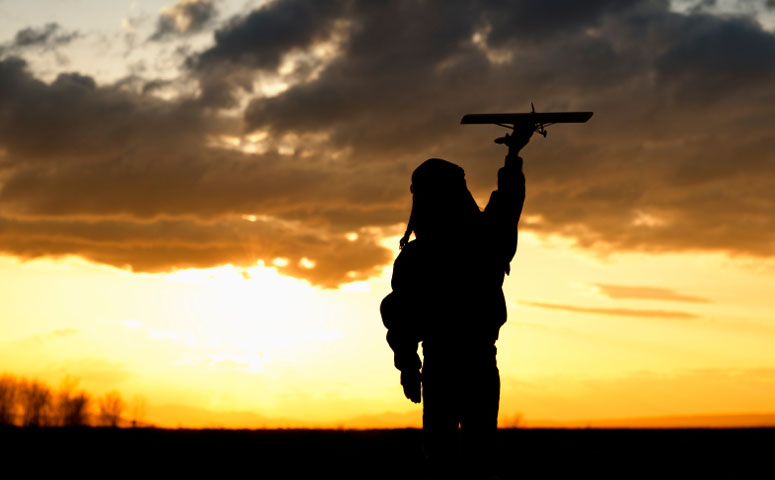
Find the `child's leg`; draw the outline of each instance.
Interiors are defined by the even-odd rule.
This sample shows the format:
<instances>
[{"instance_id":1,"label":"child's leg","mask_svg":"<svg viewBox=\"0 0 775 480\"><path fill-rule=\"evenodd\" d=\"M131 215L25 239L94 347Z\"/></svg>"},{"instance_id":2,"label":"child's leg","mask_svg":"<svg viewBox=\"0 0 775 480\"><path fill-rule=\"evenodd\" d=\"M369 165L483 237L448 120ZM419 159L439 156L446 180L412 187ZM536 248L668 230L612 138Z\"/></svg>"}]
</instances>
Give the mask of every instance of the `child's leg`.
<instances>
[{"instance_id":1,"label":"child's leg","mask_svg":"<svg viewBox=\"0 0 775 480\"><path fill-rule=\"evenodd\" d=\"M433 478L454 478L454 473L460 469L459 443L459 416L458 412L459 398L458 380L454 371L450 371L446 365L434 365L433 362L428 362L427 357L422 373L423 393L423 437L425 452L429 469Z\"/></svg>"},{"instance_id":2,"label":"child's leg","mask_svg":"<svg viewBox=\"0 0 775 480\"><path fill-rule=\"evenodd\" d=\"M462 405L461 426L463 454L468 465L476 474L488 474L493 472L495 457L495 437L497 430L500 390L500 379L494 356L490 359L484 359L481 364L473 365L470 371L466 372L468 386L462 396Z\"/></svg>"}]
</instances>

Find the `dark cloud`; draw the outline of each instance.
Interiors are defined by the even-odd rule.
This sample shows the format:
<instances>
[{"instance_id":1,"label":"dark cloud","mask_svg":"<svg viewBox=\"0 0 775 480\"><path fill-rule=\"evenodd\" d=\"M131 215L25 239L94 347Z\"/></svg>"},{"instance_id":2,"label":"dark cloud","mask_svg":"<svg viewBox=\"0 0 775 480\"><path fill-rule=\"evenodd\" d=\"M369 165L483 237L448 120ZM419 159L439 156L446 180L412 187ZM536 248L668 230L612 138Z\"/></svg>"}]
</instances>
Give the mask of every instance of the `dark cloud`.
<instances>
[{"instance_id":1,"label":"dark cloud","mask_svg":"<svg viewBox=\"0 0 775 480\"><path fill-rule=\"evenodd\" d=\"M79 36L78 32L65 32L58 23L49 23L41 27L28 27L17 32L9 48L16 49L31 47L35 47L52 48L61 45L67 44Z\"/></svg>"},{"instance_id":2,"label":"dark cloud","mask_svg":"<svg viewBox=\"0 0 775 480\"><path fill-rule=\"evenodd\" d=\"M52 22L40 27L28 27L18 31L12 40L4 44L0 44L0 58L17 55L26 51L56 51L58 47L68 44L80 36L80 33L75 31L71 32L65 31L58 23Z\"/></svg>"},{"instance_id":3,"label":"dark cloud","mask_svg":"<svg viewBox=\"0 0 775 480\"><path fill-rule=\"evenodd\" d=\"M542 2L517 2L507 5L500 0L482 1L482 21L490 28L489 40L493 46L525 39L541 43L557 36L576 36L585 29L596 26L602 17L612 10L623 9L643 2L639 0L594 0L582 2L571 0L558 0Z\"/></svg>"},{"instance_id":4,"label":"dark cloud","mask_svg":"<svg viewBox=\"0 0 775 480\"><path fill-rule=\"evenodd\" d=\"M0 225L0 250L24 258L76 254L95 261L139 271L168 271L177 268L214 266L223 264L254 265L258 260L289 259L281 271L327 286L368 277L389 261L390 252L377 245L379 239L365 231L354 241L348 241L343 234L370 225L397 223L404 209L394 205L395 192L367 170L355 171L302 158L303 149L295 156L279 155L276 150L257 156L207 145L208 137L228 132L228 125L219 126L218 119L191 101L168 102L110 86L100 87L90 77L64 73L48 85L31 77L22 59L0 61L0 141L10 161L3 171ZM316 264L308 269L299 263L303 257ZM254 223L240 218L244 215L258 215Z\"/></svg>"},{"instance_id":5,"label":"dark cloud","mask_svg":"<svg viewBox=\"0 0 775 480\"><path fill-rule=\"evenodd\" d=\"M679 311L618 308L590 307L586 307L548 303L538 302L520 302L520 304L539 308L557 310L578 313L633 317L690 319L697 318L697 315L691 313Z\"/></svg>"},{"instance_id":6,"label":"dark cloud","mask_svg":"<svg viewBox=\"0 0 775 480\"><path fill-rule=\"evenodd\" d=\"M656 73L661 82L677 86L679 99L702 105L734 92L738 89L769 85L775 77L775 40L772 33L763 31L754 19L740 18L719 19L714 17L701 15L687 24L689 34L685 33L659 57L656 63ZM698 84L703 87L697 91Z\"/></svg>"},{"instance_id":7,"label":"dark cloud","mask_svg":"<svg viewBox=\"0 0 775 480\"><path fill-rule=\"evenodd\" d=\"M152 222L102 221L15 220L0 217L0 252L26 259L77 255L92 261L128 269L137 272L165 272L182 268L204 268L227 264L250 266L262 259L269 266L277 257L288 263L277 266L280 272L307 279L314 284L333 287L345 281L362 280L378 273L379 267L390 260L390 252L375 244L379 239L364 233L354 241L346 240L343 235L326 235L312 229L304 229L270 220L230 219L206 223L183 220L165 220Z\"/></svg>"},{"instance_id":8,"label":"dark cloud","mask_svg":"<svg viewBox=\"0 0 775 480\"><path fill-rule=\"evenodd\" d=\"M215 32L215 46L188 59L189 67L196 71L202 90L202 98L209 103L218 106L229 106L233 104L235 90L252 91L252 83L255 69L277 70L284 55L292 51L306 48L329 37L334 29L336 20L344 18L347 1L310 2L302 0L283 0L270 2L247 15L235 17L222 28Z\"/></svg>"},{"instance_id":9,"label":"dark cloud","mask_svg":"<svg viewBox=\"0 0 775 480\"><path fill-rule=\"evenodd\" d=\"M75 73L60 74L51 84L46 84L32 77L26 68L26 63L17 57L0 62L0 108L4 114L0 118L0 141L7 150L16 156L19 163L28 164L35 162L54 161L60 168L89 156L113 154L129 150L138 143L162 146L169 134L168 130L177 130L183 137L175 135L176 139L193 141L194 136L203 134L206 128L201 112L189 103L168 103L137 95L112 87L98 88L93 78Z\"/></svg>"},{"instance_id":10,"label":"dark cloud","mask_svg":"<svg viewBox=\"0 0 775 480\"><path fill-rule=\"evenodd\" d=\"M131 82L103 85L77 73L62 75L49 84L32 77L21 59L0 61L0 202L6 251L23 256L78 254L97 261L149 271L232 262L245 265L279 256L291 258L287 272L327 286L368 275L389 260L390 252L378 246L374 227L395 227L408 215L410 171L426 157L439 156L460 163L477 198L486 199L504 151L491 140L501 133L497 127L457 125L462 113L526 110L533 100L539 110L594 110L595 116L584 126L553 126L547 139L535 138L525 151L528 191L525 230L565 235L595 251L722 251L730 254L773 255L775 168L773 126L775 37L750 19L670 12L667 1L579 2L412 1L386 2L277 0L232 20L216 32L212 48L188 56L184 77L199 84L198 95L165 100L155 93L172 87L165 80L134 89ZM256 249L247 256L232 250L240 243L224 226L249 236ZM136 248L138 235L158 235L158 246ZM248 133L260 137L258 154L245 150ZM302 256L318 262L314 270L293 267ZM348 230L362 233L358 241L348 243L343 236ZM128 238L101 239L108 228ZM177 250L163 244L179 244L184 231L191 239ZM261 221L245 222L240 216L253 214ZM256 84L277 82L265 91Z\"/></svg>"},{"instance_id":11,"label":"dark cloud","mask_svg":"<svg viewBox=\"0 0 775 480\"><path fill-rule=\"evenodd\" d=\"M210 25L217 16L217 9L213 0L178 0L175 4L163 9L158 18L156 28L154 32L149 39L153 41L163 40L172 36L182 35L194 33L201 31Z\"/></svg>"},{"instance_id":12,"label":"dark cloud","mask_svg":"<svg viewBox=\"0 0 775 480\"><path fill-rule=\"evenodd\" d=\"M311 2L300 0L272 1L250 14L232 19L227 25L215 33L215 46L200 55L199 60L204 67L209 67L213 61L220 62L225 60L240 65L264 68L276 68L282 55L291 49L307 47L316 41L326 38L332 27L332 22L341 16L345 10L343 1Z\"/></svg>"},{"instance_id":13,"label":"dark cloud","mask_svg":"<svg viewBox=\"0 0 775 480\"><path fill-rule=\"evenodd\" d=\"M671 289L659 287L637 286L630 286L596 283L595 286L606 296L613 299L636 299L659 300L698 303L709 303L710 301L705 298L681 294Z\"/></svg>"},{"instance_id":14,"label":"dark cloud","mask_svg":"<svg viewBox=\"0 0 775 480\"><path fill-rule=\"evenodd\" d=\"M681 250L720 250L767 256L773 254L773 189L771 121L775 59L775 37L754 22L740 17L719 18L704 14L686 15L669 12L666 2L596 2L590 10L566 6L560 31L556 21L535 11L528 40L519 28L486 35L488 22L540 8L534 2L495 4L456 2L453 8L435 9L433 2L353 5L343 16L354 24L342 52L314 82L304 82L275 97L254 99L245 113L249 128L268 129L277 133L327 131L333 143L350 148L358 162L386 162L440 155L466 164L473 187L483 195L492 186L492 168L483 157L498 157L501 153L488 145L484 127L457 127L459 115L470 112L523 110L534 99L542 109L580 109L597 111L591 123L582 127L556 127L548 140L536 139L527 150L529 185L527 212L543 219L532 228L569 235L585 247L658 251ZM203 55L213 57L232 37L224 30L217 46ZM405 21L384 22L387 17Z\"/></svg>"}]
</instances>

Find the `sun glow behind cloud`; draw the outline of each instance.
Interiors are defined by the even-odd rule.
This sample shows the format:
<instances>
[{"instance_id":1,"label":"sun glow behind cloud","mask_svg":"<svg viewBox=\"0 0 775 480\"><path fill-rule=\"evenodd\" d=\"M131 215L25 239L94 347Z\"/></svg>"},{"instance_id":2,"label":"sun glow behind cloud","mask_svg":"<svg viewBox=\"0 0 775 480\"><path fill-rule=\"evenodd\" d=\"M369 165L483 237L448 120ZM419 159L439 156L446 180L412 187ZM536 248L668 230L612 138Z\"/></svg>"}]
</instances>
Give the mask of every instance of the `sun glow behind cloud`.
<instances>
[{"instance_id":1,"label":"sun glow behind cloud","mask_svg":"<svg viewBox=\"0 0 775 480\"><path fill-rule=\"evenodd\" d=\"M202 270L185 270L166 275L171 281L194 285L196 289L207 293L196 302L194 325L198 325L199 341L205 341L211 345L228 345L240 351L253 352L262 358L262 363L291 364L307 363L304 358L316 344L336 341L342 338L343 333L335 327L338 322L327 314L319 291L302 282L278 274L275 269L262 266L243 268L225 266ZM287 260L277 258L274 264L287 266Z\"/></svg>"},{"instance_id":2,"label":"sun glow behind cloud","mask_svg":"<svg viewBox=\"0 0 775 480\"><path fill-rule=\"evenodd\" d=\"M37 314L50 320L5 330L1 362L6 365L12 357L18 373L42 377L56 384L64 371L82 378L84 386L98 392L115 388L145 395L152 409L169 403L232 411L261 412L277 425L284 417L311 424L343 420L340 410L330 408L339 396L359 398L373 396L375 385L387 386L362 368L369 365L384 373L392 369L387 351L375 357L364 354L382 346L384 334L372 302L382 293L374 291L367 302L348 293L322 290L276 272L274 268L259 266L245 269L226 266L210 269L181 271L164 275L137 275L90 265L79 260L35 261L21 265L4 258L2 273L4 282L16 271L16 289L7 292L19 301L5 303L4 314L15 319ZM48 291L46 305L30 304L27 289L32 281ZM54 326L65 323L76 333L68 339L44 340L46 330L61 331ZM313 391L315 396L329 396L321 405L304 402ZM350 414L368 414L371 406L367 403ZM89 362L105 371L93 372L82 367ZM368 316L372 320L354 323L358 315ZM348 380L361 382L358 387L347 386ZM164 417L153 420L164 423Z\"/></svg>"}]
</instances>

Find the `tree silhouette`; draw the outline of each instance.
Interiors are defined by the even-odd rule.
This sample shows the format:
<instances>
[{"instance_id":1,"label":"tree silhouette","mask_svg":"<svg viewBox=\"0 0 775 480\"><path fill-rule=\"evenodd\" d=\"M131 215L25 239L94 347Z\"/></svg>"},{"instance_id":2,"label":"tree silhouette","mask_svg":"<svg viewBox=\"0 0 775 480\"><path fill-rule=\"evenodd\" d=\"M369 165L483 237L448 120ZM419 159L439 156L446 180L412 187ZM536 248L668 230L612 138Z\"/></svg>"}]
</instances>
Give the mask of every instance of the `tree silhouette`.
<instances>
[{"instance_id":1,"label":"tree silhouette","mask_svg":"<svg viewBox=\"0 0 775 480\"><path fill-rule=\"evenodd\" d=\"M93 402L90 394L82 389L78 389L78 379L69 375L64 378L59 389L55 392L46 384L37 380L28 380L5 372L0 375L0 425L39 426L58 426L71 427L86 426L92 424L113 427L118 427L122 421L122 415L128 408L120 393L114 389ZM146 402L144 397L137 395L132 403L130 413L132 426L142 425L145 419ZM95 420L90 421L92 414Z\"/></svg>"},{"instance_id":2,"label":"tree silhouette","mask_svg":"<svg viewBox=\"0 0 775 480\"><path fill-rule=\"evenodd\" d=\"M88 412L90 401L90 397L85 391L75 392L79 380L69 376L64 379L56 404L56 415L59 425L68 427L79 426L84 426L88 424Z\"/></svg>"},{"instance_id":3,"label":"tree silhouette","mask_svg":"<svg viewBox=\"0 0 775 480\"><path fill-rule=\"evenodd\" d=\"M50 388L46 385L36 380L23 382L19 388L20 398L20 404L22 411L22 426L45 426L51 421L52 399L52 394Z\"/></svg>"},{"instance_id":4,"label":"tree silhouette","mask_svg":"<svg viewBox=\"0 0 775 480\"><path fill-rule=\"evenodd\" d=\"M0 379L0 425L14 425L16 414L16 406L19 394L19 383L16 378L5 373Z\"/></svg>"},{"instance_id":5,"label":"tree silhouette","mask_svg":"<svg viewBox=\"0 0 775 480\"><path fill-rule=\"evenodd\" d=\"M99 412L100 424L104 426L117 427L121 418L121 415L125 406L120 394L116 391L112 391L105 394L99 401Z\"/></svg>"}]
</instances>

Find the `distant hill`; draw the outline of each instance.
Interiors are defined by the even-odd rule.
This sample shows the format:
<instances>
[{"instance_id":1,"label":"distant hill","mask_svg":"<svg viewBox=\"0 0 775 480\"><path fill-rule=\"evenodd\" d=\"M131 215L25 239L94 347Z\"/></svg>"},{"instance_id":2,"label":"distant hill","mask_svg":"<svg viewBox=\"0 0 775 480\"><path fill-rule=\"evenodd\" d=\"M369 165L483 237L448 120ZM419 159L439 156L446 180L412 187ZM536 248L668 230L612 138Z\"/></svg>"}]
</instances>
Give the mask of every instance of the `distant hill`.
<instances>
[{"instance_id":1,"label":"distant hill","mask_svg":"<svg viewBox=\"0 0 775 480\"><path fill-rule=\"evenodd\" d=\"M204 428L251 429L274 428L315 428L317 425L310 425L306 422L291 419L266 417L251 411L215 411L202 408L176 404L166 404L148 407L148 418L153 425L165 428Z\"/></svg>"},{"instance_id":2,"label":"distant hill","mask_svg":"<svg viewBox=\"0 0 775 480\"><path fill-rule=\"evenodd\" d=\"M391 412L353 417L329 424L312 424L299 419L266 417L256 413L247 411L222 412L187 406L167 404L149 407L149 420L156 426L167 428L230 428L234 429L291 428L342 428L369 429L422 428L422 412L421 408L403 412ZM730 428L775 427L775 413L749 414L679 415L673 416L578 420L564 421L521 418L510 423L502 414L500 429L516 426L523 428Z\"/></svg>"},{"instance_id":3,"label":"distant hill","mask_svg":"<svg viewBox=\"0 0 775 480\"><path fill-rule=\"evenodd\" d=\"M671 416L638 418L604 419L576 421L530 420L524 420L524 426L528 428L656 428L734 428L757 427L775 427L775 413L762 413L760 414L727 414Z\"/></svg>"}]
</instances>

